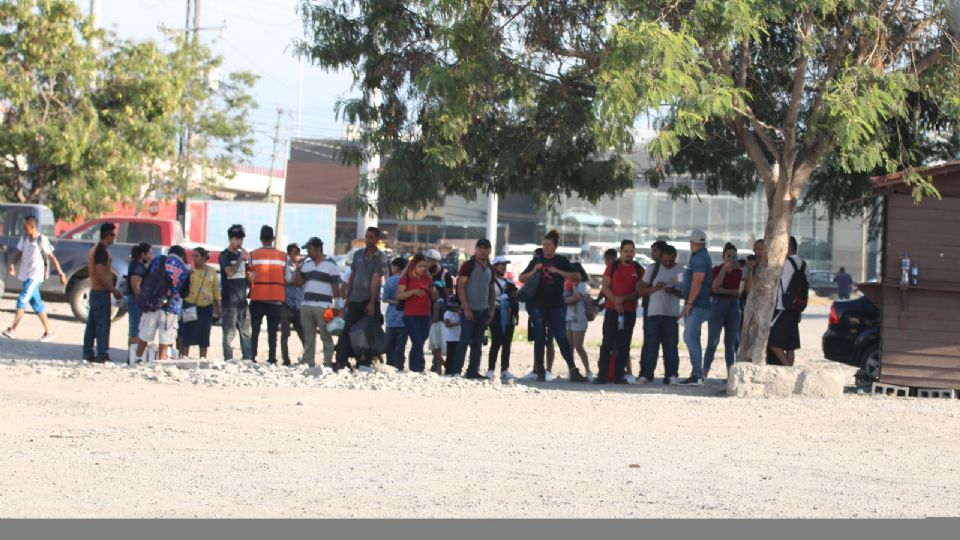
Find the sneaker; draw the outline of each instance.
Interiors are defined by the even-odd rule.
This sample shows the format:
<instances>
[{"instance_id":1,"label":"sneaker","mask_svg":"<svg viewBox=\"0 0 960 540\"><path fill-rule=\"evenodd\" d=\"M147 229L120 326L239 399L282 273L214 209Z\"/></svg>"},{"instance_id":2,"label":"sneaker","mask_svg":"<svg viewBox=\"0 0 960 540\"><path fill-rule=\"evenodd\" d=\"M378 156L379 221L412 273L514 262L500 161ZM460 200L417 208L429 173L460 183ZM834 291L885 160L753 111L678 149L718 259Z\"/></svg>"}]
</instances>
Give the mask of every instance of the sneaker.
<instances>
[{"instance_id":1,"label":"sneaker","mask_svg":"<svg viewBox=\"0 0 960 540\"><path fill-rule=\"evenodd\" d=\"M546 376L546 372L545 374L536 374L536 381L539 382L547 382Z\"/></svg>"},{"instance_id":2,"label":"sneaker","mask_svg":"<svg viewBox=\"0 0 960 540\"><path fill-rule=\"evenodd\" d=\"M112 361L108 355L100 355L89 361L96 363L104 363Z\"/></svg>"},{"instance_id":3,"label":"sneaker","mask_svg":"<svg viewBox=\"0 0 960 540\"><path fill-rule=\"evenodd\" d=\"M478 373L479 372L467 372L464 377L465 379L476 380L487 380L487 377Z\"/></svg>"},{"instance_id":4,"label":"sneaker","mask_svg":"<svg viewBox=\"0 0 960 540\"><path fill-rule=\"evenodd\" d=\"M654 381L645 377L639 377L636 382L636 384L643 385L645 385L652 384Z\"/></svg>"},{"instance_id":5,"label":"sneaker","mask_svg":"<svg viewBox=\"0 0 960 540\"><path fill-rule=\"evenodd\" d=\"M592 382L595 381L596 377L596 376L593 372L589 371L586 374L587 379Z\"/></svg>"},{"instance_id":6,"label":"sneaker","mask_svg":"<svg viewBox=\"0 0 960 540\"><path fill-rule=\"evenodd\" d=\"M520 378L521 381L537 381L538 379L538 375L536 372L532 371Z\"/></svg>"},{"instance_id":7,"label":"sneaker","mask_svg":"<svg viewBox=\"0 0 960 540\"><path fill-rule=\"evenodd\" d=\"M690 377L677 383L678 385L689 386L703 386L703 379L694 377Z\"/></svg>"},{"instance_id":8,"label":"sneaker","mask_svg":"<svg viewBox=\"0 0 960 540\"><path fill-rule=\"evenodd\" d=\"M357 371L364 373L372 373L375 371L374 370L371 366L367 366L363 365L364 366L358 366Z\"/></svg>"},{"instance_id":9,"label":"sneaker","mask_svg":"<svg viewBox=\"0 0 960 540\"><path fill-rule=\"evenodd\" d=\"M614 380L614 384L621 384L623 385L630 384L628 380L625 378L618 378Z\"/></svg>"},{"instance_id":10,"label":"sneaker","mask_svg":"<svg viewBox=\"0 0 960 540\"><path fill-rule=\"evenodd\" d=\"M500 379L501 377L501 381L515 380L516 378L517 377L508 370L505 371L501 372Z\"/></svg>"},{"instance_id":11,"label":"sneaker","mask_svg":"<svg viewBox=\"0 0 960 540\"><path fill-rule=\"evenodd\" d=\"M546 371L544 375L544 382L553 382L555 378L553 374L549 371Z\"/></svg>"},{"instance_id":12,"label":"sneaker","mask_svg":"<svg viewBox=\"0 0 960 540\"><path fill-rule=\"evenodd\" d=\"M671 377L666 377L663 382L664 385L674 385L679 384L679 377L673 376Z\"/></svg>"},{"instance_id":13,"label":"sneaker","mask_svg":"<svg viewBox=\"0 0 960 540\"><path fill-rule=\"evenodd\" d=\"M495 373L494 370L488 370L485 375L485 378L492 381L495 377Z\"/></svg>"},{"instance_id":14,"label":"sneaker","mask_svg":"<svg viewBox=\"0 0 960 540\"><path fill-rule=\"evenodd\" d=\"M631 374L627 374L624 378L627 384L633 384L636 382L636 378L632 375Z\"/></svg>"},{"instance_id":15,"label":"sneaker","mask_svg":"<svg viewBox=\"0 0 960 540\"><path fill-rule=\"evenodd\" d=\"M12 328L8 328L2 332L2 336L11 339L15 339L15 333L13 329Z\"/></svg>"},{"instance_id":16,"label":"sneaker","mask_svg":"<svg viewBox=\"0 0 960 540\"><path fill-rule=\"evenodd\" d=\"M586 383L590 381L577 370L574 370L570 375L569 383Z\"/></svg>"}]
</instances>

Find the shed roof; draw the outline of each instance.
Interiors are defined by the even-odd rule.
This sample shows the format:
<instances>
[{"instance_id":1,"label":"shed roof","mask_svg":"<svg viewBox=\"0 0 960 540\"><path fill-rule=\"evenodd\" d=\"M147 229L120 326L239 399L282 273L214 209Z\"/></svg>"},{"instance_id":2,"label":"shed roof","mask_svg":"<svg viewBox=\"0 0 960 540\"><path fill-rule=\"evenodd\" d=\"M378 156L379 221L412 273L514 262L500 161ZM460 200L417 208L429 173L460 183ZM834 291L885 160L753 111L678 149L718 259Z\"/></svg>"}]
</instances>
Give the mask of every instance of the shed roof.
<instances>
[{"instance_id":1,"label":"shed roof","mask_svg":"<svg viewBox=\"0 0 960 540\"><path fill-rule=\"evenodd\" d=\"M922 175L929 176L935 180L940 177L944 177L960 173L960 161L950 161L942 164L926 168L921 170ZM903 184L904 171L898 171L898 172L886 175L872 177L871 182L875 190L879 190L898 186Z\"/></svg>"}]
</instances>

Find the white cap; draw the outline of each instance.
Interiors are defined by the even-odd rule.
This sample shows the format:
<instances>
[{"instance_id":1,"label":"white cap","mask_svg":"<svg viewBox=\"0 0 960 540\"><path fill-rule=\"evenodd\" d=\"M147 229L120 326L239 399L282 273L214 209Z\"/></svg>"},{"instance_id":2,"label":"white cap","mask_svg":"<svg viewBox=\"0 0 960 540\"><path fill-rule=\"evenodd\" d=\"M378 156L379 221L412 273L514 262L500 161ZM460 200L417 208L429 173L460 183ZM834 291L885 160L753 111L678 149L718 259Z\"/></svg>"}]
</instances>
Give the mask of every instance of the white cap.
<instances>
[{"instance_id":1,"label":"white cap","mask_svg":"<svg viewBox=\"0 0 960 540\"><path fill-rule=\"evenodd\" d=\"M697 229L697 230L692 231L689 241L693 243L702 244L706 244L706 237L705 233L701 230Z\"/></svg>"},{"instance_id":2,"label":"white cap","mask_svg":"<svg viewBox=\"0 0 960 540\"><path fill-rule=\"evenodd\" d=\"M492 263L493 265L504 264L510 264L511 262L505 256L501 255L494 258Z\"/></svg>"},{"instance_id":3,"label":"white cap","mask_svg":"<svg viewBox=\"0 0 960 540\"><path fill-rule=\"evenodd\" d=\"M440 252L437 250L432 248L425 250L424 257L431 260L440 261L442 258Z\"/></svg>"}]
</instances>

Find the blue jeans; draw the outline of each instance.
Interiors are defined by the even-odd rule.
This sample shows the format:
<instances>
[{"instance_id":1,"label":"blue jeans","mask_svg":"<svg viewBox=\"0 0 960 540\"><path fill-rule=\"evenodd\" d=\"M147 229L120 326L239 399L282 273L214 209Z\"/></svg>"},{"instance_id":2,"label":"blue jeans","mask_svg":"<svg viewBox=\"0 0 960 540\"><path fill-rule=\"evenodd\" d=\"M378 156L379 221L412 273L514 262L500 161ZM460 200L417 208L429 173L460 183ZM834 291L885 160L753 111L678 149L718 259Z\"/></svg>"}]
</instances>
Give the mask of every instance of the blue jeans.
<instances>
[{"instance_id":1,"label":"blue jeans","mask_svg":"<svg viewBox=\"0 0 960 540\"><path fill-rule=\"evenodd\" d=\"M405 351L408 335L406 326L400 327L387 327L385 332L387 364L393 366L399 370L403 370L405 365Z\"/></svg>"},{"instance_id":2,"label":"blue jeans","mask_svg":"<svg viewBox=\"0 0 960 540\"><path fill-rule=\"evenodd\" d=\"M709 373L720 338L721 330L724 335L725 360L728 370L734 363L736 351L739 345L739 338L741 314L739 300L717 297L713 297L708 325L708 342L704 358L704 374Z\"/></svg>"},{"instance_id":3,"label":"blue jeans","mask_svg":"<svg viewBox=\"0 0 960 540\"><path fill-rule=\"evenodd\" d=\"M431 323L431 317L427 316L404 316L403 319L405 325L406 333L409 337L411 344L411 348L409 358L410 370L416 372L423 372L425 368L424 348L424 344L428 336Z\"/></svg>"},{"instance_id":4,"label":"blue jeans","mask_svg":"<svg viewBox=\"0 0 960 540\"><path fill-rule=\"evenodd\" d=\"M461 333L455 357L455 361L451 367L451 373L457 374L461 372L466 356L467 348L470 347L470 358L466 374L478 374L482 353L482 341L488 324L489 310L473 310L473 320L468 320L465 315L461 314Z\"/></svg>"},{"instance_id":5,"label":"blue jeans","mask_svg":"<svg viewBox=\"0 0 960 540\"><path fill-rule=\"evenodd\" d=\"M662 347L664 360L665 378L679 377L679 355L678 351L679 331L677 318L669 316L648 316L643 320L644 332L644 340L641 352L641 359L640 376L652 381L656 369L659 351Z\"/></svg>"},{"instance_id":6,"label":"blue jeans","mask_svg":"<svg viewBox=\"0 0 960 540\"><path fill-rule=\"evenodd\" d=\"M128 337L133 338L138 337L139 333L139 324L142 317L142 312L137 302L135 295L130 294L125 296L128 321Z\"/></svg>"},{"instance_id":7,"label":"blue jeans","mask_svg":"<svg viewBox=\"0 0 960 540\"><path fill-rule=\"evenodd\" d=\"M684 335L684 341L689 352L692 371L691 376L695 378L702 378L702 358L701 333L702 325L709 320L711 311L709 308L694 306L684 321L685 326Z\"/></svg>"},{"instance_id":8,"label":"blue jeans","mask_svg":"<svg viewBox=\"0 0 960 540\"><path fill-rule=\"evenodd\" d=\"M94 358L94 343L96 340L96 357L107 357L109 348L109 338L111 319L111 295L109 291L91 290L89 294L89 311L84 336L82 355L85 360Z\"/></svg>"},{"instance_id":9,"label":"blue jeans","mask_svg":"<svg viewBox=\"0 0 960 540\"><path fill-rule=\"evenodd\" d=\"M534 371L538 374L545 374L544 357L548 327L550 336L556 340L561 355L566 362L571 374L577 370L573 359L572 348L566 336L565 320L566 306L544 308L532 303L526 303L527 309L532 321L534 344Z\"/></svg>"},{"instance_id":10,"label":"blue jeans","mask_svg":"<svg viewBox=\"0 0 960 540\"><path fill-rule=\"evenodd\" d=\"M231 345L234 336L239 332L239 337L242 359L250 360L254 358L252 347L251 332L251 324L249 311L246 305L239 306L224 304L222 308L222 343L224 359L229 360L233 359L233 351Z\"/></svg>"}]
</instances>

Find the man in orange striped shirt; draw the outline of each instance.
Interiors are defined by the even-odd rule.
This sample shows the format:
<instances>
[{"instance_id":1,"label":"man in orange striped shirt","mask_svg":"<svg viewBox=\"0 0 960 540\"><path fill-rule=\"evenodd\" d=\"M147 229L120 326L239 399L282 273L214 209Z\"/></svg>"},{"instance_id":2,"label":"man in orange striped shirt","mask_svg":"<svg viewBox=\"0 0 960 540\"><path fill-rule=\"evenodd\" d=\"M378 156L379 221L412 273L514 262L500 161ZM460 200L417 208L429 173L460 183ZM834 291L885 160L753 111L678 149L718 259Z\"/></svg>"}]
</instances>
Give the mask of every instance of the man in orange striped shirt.
<instances>
[{"instance_id":1,"label":"man in orange striped shirt","mask_svg":"<svg viewBox=\"0 0 960 540\"><path fill-rule=\"evenodd\" d=\"M274 232L272 227L265 225L261 229L260 238L262 247L251 252L252 266L252 280L250 296L250 308L252 331L251 335L253 359L256 361L259 334L263 318L267 318L268 350L268 362L275 365L277 361L276 351L277 333L281 318L283 304L285 300L285 283L284 274L286 266L286 253L274 248Z\"/></svg>"}]
</instances>

